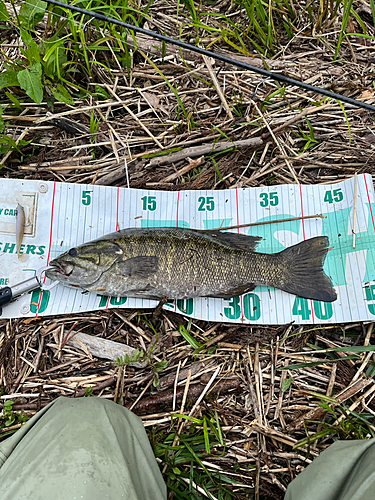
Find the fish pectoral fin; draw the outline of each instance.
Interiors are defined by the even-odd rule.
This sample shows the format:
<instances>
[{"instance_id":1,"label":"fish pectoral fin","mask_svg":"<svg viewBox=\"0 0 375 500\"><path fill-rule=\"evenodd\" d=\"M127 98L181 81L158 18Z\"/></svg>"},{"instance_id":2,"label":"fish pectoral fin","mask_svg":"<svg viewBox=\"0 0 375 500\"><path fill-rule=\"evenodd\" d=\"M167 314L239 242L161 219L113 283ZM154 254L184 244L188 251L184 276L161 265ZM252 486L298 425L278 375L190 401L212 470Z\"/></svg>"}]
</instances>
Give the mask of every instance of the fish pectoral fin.
<instances>
[{"instance_id":1,"label":"fish pectoral fin","mask_svg":"<svg viewBox=\"0 0 375 500\"><path fill-rule=\"evenodd\" d=\"M256 285L252 283L249 283L249 284L237 286L232 288L225 291L219 292L216 294L212 295L208 295L208 297L215 298L232 298L246 293L255 289Z\"/></svg>"},{"instance_id":2,"label":"fish pectoral fin","mask_svg":"<svg viewBox=\"0 0 375 500\"><path fill-rule=\"evenodd\" d=\"M158 263L158 257L154 256L138 256L140 257L135 257L122 261L117 262L116 266L122 276L131 277L146 278L157 271Z\"/></svg>"}]
</instances>

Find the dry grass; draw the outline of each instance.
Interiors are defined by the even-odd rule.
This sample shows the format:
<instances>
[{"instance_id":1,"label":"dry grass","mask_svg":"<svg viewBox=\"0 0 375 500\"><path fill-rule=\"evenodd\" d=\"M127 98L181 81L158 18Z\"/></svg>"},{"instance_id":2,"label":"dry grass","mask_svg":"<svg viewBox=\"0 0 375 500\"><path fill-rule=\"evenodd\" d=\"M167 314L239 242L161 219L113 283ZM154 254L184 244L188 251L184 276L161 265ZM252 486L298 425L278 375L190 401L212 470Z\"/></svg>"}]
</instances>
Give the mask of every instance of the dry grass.
<instances>
[{"instance_id":1,"label":"dry grass","mask_svg":"<svg viewBox=\"0 0 375 500\"><path fill-rule=\"evenodd\" d=\"M210 489L213 498L282 498L288 483L335 439L363 439L373 435L375 354L368 352L351 352L348 348L372 344L372 323L309 328L291 325L261 328L193 322L165 310L155 319L150 312L117 310L66 317L0 321L0 379L3 386L0 401L14 400L13 410L31 415L58 396L76 397L91 393L127 406L140 415L162 460L161 466L170 484L175 484L170 465L160 451L161 440L175 431L175 445L190 429L194 421L173 419L175 413L197 417L218 415L216 429L221 428L224 446L214 439L200 464L194 461L194 469L223 474L244 486L227 485L228 495L217 488ZM93 64L91 77L84 82L88 90L102 88L109 97L99 101L93 96L76 101L74 107L55 102L51 113L45 101L38 105L26 102L22 113L4 111L5 132L17 142L22 139L32 142L0 158L4 177L170 190L199 189L225 189L289 183L329 183L350 177L356 172L373 174L375 137L372 129L373 117L366 111L330 102L296 88L282 88L276 83L196 55L178 50L137 36L137 51L128 37L131 65L126 72L112 51L112 74ZM264 62L269 69L374 104L373 67L375 49L373 40L353 36L343 39L337 62L333 61L338 32L330 29L324 35L304 28L303 17L293 39L279 44L282 50ZM135 368L104 361L66 343L68 332L79 331L139 348L152 349L147 367ZM149 28L175 36L189 37L193 30L170 15L168 4L160 1L150 6ZM1 49L11 58L18 52L16 32L8 30ZM166 360L169 366L159 373L160 385L153 389L156 364ZM198 349L185 339L179 324L203 347ZM92 43L100 36L91 25L86 39ZM261 65L261 58L235 54L231 55ZM217 43L213 49L228 53L228 45ZM375 30L371 20L363 19L371 36ZM212 153L213 144L225 143L222 151ZM190 463L181 463L180 470L189 472ZM197 498L209 498L202 488ZM0 432L6 432L20 425L16 423ZM219 3L212 12L227 8ZM360 15L362 3L354 8ZM298 363L311 365L293 368Z\"/></svg>"}]
</instances>

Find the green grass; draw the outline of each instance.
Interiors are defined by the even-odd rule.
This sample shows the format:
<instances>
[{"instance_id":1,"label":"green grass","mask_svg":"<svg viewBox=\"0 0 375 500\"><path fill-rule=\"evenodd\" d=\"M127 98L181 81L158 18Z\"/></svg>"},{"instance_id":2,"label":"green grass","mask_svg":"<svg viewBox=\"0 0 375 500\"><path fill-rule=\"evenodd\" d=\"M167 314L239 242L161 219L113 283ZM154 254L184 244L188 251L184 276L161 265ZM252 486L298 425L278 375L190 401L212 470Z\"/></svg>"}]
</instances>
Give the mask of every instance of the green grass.
<instances>
[{"instance_id":1,"label":"green grass","mask_svg":"<svg viewBox=\"0 0 375 500\"><path fill-rule=\"evenodd\" d=\"M4 407L2 411L2 416L0 416L0 441L14 433L18 429L7 429L24 423L28 420L28 416L22 411L14 411L12 408L14 402L10 400L4 400Z\"/></svg>"},{"instance_id":2,"label":"green grass","mask_svg":"<svg viewBox=\"0 0 375 500\"><path fill-rule=\"evenodd\" d=\"M49 96L72 105L73 100L93 91L89 85L99 70L107 72L110 78L114 67L129 71L131 59L126 42L127 30L94 19L90 20L81 14L57 7L48 7L42 0L29 0L21 6L18 15L15 8L7 12L4 2L0 0L0 19L20 32L26 48L23 52L23 58L5 61L7 71L0 76L0 88L20 87L32 101L39 103ZM341 30L336 39L334 58L338 57L350 16L356 20L361 29L360 36L367 36L365 25L352 8L353 0L339 0L332 2L312 0L297 16L292 5L286 0L274 0L267 2L260 0L235 0L231 14L211 11L206 4L186 0L166 3L171 9L170 16L175 17L180 24L173 36L211 50L222 47L237 55L272 57L298 32L307 19L311 21L307 31L332 29L334 19L340 14ZM109 2L96 0L75 2L80 7L138 26L143 26L148 19L153 0L149 0L139 7L133 2L116 0ZM176 105L181 115L190 120L189 129L193 129L194 125L190 113L185 107L175 88L146 54L140 54L165 80L176 98ZM47 27L42 36L36 28L38 23L47 14ZM264 107L274 96L282 97L283 89L279 89L265 100ZM234 110L238 115L238 104ZM166 49L163 43L162 52Z\"/></svg>"},{"instance_id":3,"label":"green grass","mask_svg":"<svg viewBox=\"0 0 375 500\"><path fill-rule=\"evenodd\" d=\"M326 437L343 440L359 440L373 438L375 437L372 424L373 414L362 412L360 415L352 411L344 405L338 405L333 398L329 398L325 396L314 393L315 397L317 397L321 400L319 405L324 411L324 416L320 421L307 420L305 424L306 431L306 425L315 424L322 429L312 434L306 432L307 436L294 445L295 450L305 445L309 447L315 442Z\"/></svg>"},{"instance_id":4,"label":"green grass","mask_svg":"<svg viewBox=\"0 0 375 500\"><path fill-rule=\"evenodd\" d=\"M213 499L228 500L236 498L236 490L241 491L242 498L252 498L253 490L234 479L232 474L227 474L213 462L213 466L208 465L215 457L220 459L225 449L225 441L216 411L215 415L205 414L199 419L177 414L173 416L184 419L185 423L183 431L179 432L173 423L169 431L152 428L148 436L156 457L160 459L163 472L169 491L173 491L176 499Z\"/></svg>"}]
</instances>

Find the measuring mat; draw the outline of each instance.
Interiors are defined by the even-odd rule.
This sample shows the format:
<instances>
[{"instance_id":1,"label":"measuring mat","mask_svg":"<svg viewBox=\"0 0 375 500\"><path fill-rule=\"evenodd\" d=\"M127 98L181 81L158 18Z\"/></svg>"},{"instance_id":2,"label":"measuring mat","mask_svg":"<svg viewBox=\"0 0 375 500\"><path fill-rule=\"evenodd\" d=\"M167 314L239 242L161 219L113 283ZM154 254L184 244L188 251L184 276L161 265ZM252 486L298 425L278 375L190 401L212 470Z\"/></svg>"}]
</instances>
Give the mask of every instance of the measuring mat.
<instances>
[{"instance_id":1,"label":"measuring mat","mask_svg":"<svg viewBox=\"0 0 375 500\"><path fill-rule=\"evenodd\" d=\"M247 224L259 224L229 230L264 238L257 248L258 252L275 253L306 239L322 235L328 236L332 248L327 255L323 269L331 278L339 298L332 304L300 298L270 287L259 286L253 292L229 299L203 298L171 301L163 307L196 319L244 324L334 323L375 320L375 196L371 175L361 174L356 178L329 185L286 185L218 191L193 191L165 192L76 184L0 179L0 286L13 286L33 276L52 259L71 248L121 229L132 227L177 227L201 229L223 228ZM65 314L112 308L154 308L157 301L120 297L107 297L94 293L88 293L59 285L51 290L31 292L4 307L2 317L7 318ZM18 203L24 208L26 221L20 261L16 252L16 209Z\"/></svg>"}]
</instances>

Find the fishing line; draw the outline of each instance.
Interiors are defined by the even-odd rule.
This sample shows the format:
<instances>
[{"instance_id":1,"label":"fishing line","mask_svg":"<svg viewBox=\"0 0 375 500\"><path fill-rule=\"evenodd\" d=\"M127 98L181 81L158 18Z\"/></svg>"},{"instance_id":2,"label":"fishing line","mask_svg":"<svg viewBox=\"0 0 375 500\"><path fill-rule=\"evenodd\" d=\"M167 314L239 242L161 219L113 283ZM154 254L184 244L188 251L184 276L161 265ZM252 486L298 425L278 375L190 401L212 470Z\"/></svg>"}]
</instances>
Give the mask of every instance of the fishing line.
<instances>
[{"instance_id":1,"label":"fishing line","mask_svg":"<svg viewBox=\"0 0 375 500\"><path fill-rule=\"evenodd\" d=\"M336 99L343 102L375 112L375 106L317 87L305 83L285 76L281 74L274 73L225 56L166 36L111 18L102 14L87 10L71 5L60 2L56 0L42 0L47 3L53 5L75 12L83 14L89 17L128 29L136 33L142 34L180 47L187 50L201 54L238 67L250 71L254 72L273 79L282 83L299 87L305 90L323 95L332 99Z\"/></svg>"}]
</instances>

